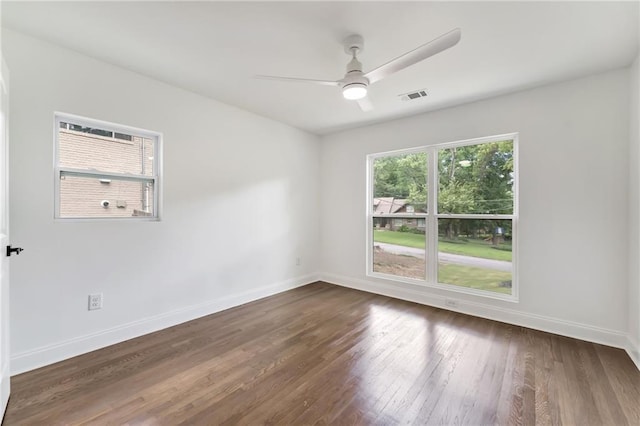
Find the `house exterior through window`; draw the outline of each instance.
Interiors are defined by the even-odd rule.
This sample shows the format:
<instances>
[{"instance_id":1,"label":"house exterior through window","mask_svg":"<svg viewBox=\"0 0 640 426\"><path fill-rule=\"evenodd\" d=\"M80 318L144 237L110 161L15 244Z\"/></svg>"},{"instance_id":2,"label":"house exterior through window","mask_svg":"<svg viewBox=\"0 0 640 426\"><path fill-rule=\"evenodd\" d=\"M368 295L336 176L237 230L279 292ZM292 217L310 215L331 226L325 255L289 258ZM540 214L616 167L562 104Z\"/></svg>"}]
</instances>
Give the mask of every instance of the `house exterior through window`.
<instances>
[{"instance_id":1,"label":"house exterior through window","mask_svg":"<svg viewBox=\"0 0 640 426\"><path fill-rule=\"evenodd\" d=\"M55 143L56 149L55 188L56 196L55 217L61 219L103 219L107 218L120 219L159 219L160 134L110 123L62 114L56 114L56 134Z\"/></svg>"}]
</instances>

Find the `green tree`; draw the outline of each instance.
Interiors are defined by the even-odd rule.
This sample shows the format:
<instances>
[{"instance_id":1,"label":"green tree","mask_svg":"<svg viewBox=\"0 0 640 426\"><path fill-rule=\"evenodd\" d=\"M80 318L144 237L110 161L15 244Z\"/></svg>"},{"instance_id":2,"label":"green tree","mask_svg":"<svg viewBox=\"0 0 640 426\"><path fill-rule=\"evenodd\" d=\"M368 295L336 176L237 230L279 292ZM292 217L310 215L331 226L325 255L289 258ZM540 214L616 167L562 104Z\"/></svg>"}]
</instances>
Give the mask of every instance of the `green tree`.
<instances>
[{"instance_id":1,"label":"green tree","mask_svg":"<svg viewBox=\"0 0 640 426\"><path fill-rule=\"evenodd\" d=\"M405 155L379 158L374 161L374 197L392 197L401 199L405 199L417 209L422 209L426 206L427 192L427 170L426 153L414 153Z\"/></svg>"},{"instance_id":2,"label":"green tree","mask_svg":"<svg viewBox=\"0 0 640 426\"><path fill-rule=\"evenodd\" d=\"M467 214L513 214L513 187L514 177L513 140L504 141L442 149L438 150L438 213ZM404 155L379 158L374 161L374 197L390 197L405 199L419 211L426 211L427 197L427 153L413 153ZM468 235L475 238L482 235L484 239L488 233L492 234L498 226L496 221L484 219L473 220L441 219L440 232L451 238L460 235ZM501 225L507 235L511 234L510 220L508 226Z\"/></svg>"},{"instance_id":3,"label":"green tree","mask_svg":"<svg viewBox=\"0 0 640 426\"><path fill-rule=\"evenodd\" d=\"M513 212L513 141L502 141L491 143L459 147L439 150L439 177L438 209L440 213L477 214L509 214ZM511 221L505 227L501 220L500 226L494 220L450 219L444 220L440 219L439 231L450 240L459 235L468 235L474 239L489 234L494 245L500 240L493 234L498 227L504 228L506 234L511 235Z\"/></svg>"},{"instance_id":4,"label":"green tree","mask_svg":"<svg viewBox=\"0 0 640 426\"><path fill-rule=\"evenodd\" d=\"M498 142L439 150L439 195L438 200L439 212L448 213L509 214L513 212L513 141L502 141ZM459 202L471 198L473 202Z\"/></svg>"}]
</instances>

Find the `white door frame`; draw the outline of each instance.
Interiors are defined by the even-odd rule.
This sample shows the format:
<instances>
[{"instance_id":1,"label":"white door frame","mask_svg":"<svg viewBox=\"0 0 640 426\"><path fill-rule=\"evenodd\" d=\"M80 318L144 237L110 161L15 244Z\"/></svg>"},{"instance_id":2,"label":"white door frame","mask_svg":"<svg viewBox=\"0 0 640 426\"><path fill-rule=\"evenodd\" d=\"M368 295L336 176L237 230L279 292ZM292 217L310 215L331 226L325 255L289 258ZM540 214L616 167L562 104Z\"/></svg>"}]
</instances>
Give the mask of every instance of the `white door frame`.
<instances>
[{"instance_id":1,"label":"white door frame","mask_svg":"<svg viewBox=\"0 0 640 426\"><path fill-rule=\"evenodd\" d=\"M9 338L9 259L5 248L10 244L9 233L9 204L8 157L9 151L8 142L9 82L9 70L2 56L1 61L0 86L0 208L0 410L0 422L6 410L10 392L10 361Z\"/></svg>"}]
</instances>

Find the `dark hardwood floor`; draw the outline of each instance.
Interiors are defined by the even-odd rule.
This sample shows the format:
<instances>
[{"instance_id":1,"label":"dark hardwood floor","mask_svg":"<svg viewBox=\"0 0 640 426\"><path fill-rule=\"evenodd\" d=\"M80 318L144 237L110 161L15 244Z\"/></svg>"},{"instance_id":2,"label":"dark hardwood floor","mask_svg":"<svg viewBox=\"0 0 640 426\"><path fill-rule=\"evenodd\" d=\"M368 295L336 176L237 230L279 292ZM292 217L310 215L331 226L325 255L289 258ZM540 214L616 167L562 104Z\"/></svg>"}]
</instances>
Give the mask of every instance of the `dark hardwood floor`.
<instances>
[{"instance_id":1,"label":"dark hardwood floor","mask_svg":"<svg viewBox=\"0 0 640 426\"><path fill-rule=\"evenodd\" d=\"M259 424L489 424L640 425L640 373L622 350L321 283L307 286L122 343L11 378L12 394L4 425L99 424L158 425Z\"/></svg>"}]
</instances>

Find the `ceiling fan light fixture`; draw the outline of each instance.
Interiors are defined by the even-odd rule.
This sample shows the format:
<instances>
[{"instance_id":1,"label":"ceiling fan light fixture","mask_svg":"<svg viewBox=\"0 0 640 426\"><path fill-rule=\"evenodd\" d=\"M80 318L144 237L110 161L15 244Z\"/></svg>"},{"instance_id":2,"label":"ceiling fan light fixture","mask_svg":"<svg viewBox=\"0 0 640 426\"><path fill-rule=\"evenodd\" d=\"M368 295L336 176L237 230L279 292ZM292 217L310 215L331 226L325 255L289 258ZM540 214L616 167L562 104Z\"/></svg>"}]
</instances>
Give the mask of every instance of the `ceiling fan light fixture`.
<instances>
[{"instance_id":1,"label":"ceiling fan light fixture","mask_svg":"<svg viewBox=\"0 0 640 426\"><path fill-rule=\"evenodd\" d=\"M353 83L343 86L343 95L345 99L352 100L357 100L366 97L367 93L367 85L362 83Z\"/></svg>"}]
</instances>

